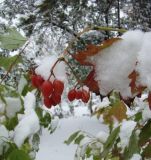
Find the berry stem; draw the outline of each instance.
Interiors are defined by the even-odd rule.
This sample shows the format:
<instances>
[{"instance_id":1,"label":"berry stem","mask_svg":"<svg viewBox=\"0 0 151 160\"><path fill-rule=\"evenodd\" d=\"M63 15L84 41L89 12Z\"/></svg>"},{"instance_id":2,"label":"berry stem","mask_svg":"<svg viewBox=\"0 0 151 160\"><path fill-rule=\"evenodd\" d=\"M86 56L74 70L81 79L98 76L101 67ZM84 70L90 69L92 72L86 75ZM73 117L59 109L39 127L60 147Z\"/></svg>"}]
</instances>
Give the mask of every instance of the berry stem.
<instances>
[{"instance_id":1,"label":"berry stem","mask_svg":"<svg viewBox=\"0 0 151 160\"><path fill-rule=\"evenodd\" d=\"M60 58L58 58L52 67L50 71L50 74L48 78L49 81L52 75L55 77L53 78L56 78L54 72L53 71L58 62L62 61L62 59Z\"/></svg>"},{"instance_id":2,"label":"berry stem","mask_svg":"<svg viewBox=\"0 0 151 160\"><path fill-rule=\"evenodd\" d=\"M77 84L78 84L82 85L82 81L79 79L71 66L68 62L68 60L67 62L65 58L63 58L63 60L70 69L72 73L76 79L77 80Z\"/></svg>"}]
</instances>

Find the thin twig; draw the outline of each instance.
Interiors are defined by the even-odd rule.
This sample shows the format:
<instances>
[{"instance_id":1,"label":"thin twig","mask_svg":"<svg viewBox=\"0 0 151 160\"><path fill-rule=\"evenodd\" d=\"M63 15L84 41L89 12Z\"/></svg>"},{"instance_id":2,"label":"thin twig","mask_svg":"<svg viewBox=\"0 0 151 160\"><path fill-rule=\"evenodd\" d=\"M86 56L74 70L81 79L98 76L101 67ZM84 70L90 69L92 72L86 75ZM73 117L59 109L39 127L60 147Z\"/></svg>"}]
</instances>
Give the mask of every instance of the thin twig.
<instances>
[{"instance_id":1,"label":"thin twig","mask_svg":"<svg viewBox=\"0 0 151 160\"><path fill-rule=\"evenodd\" d=\"M19 53L16 58L11 64L3 78L1 79L0 84L2 84L2 83L11 71L17 62L21 55L24 51L27 46L28 46L29 42L29 40L24 47Z\"/></svg>"}]
</instances>

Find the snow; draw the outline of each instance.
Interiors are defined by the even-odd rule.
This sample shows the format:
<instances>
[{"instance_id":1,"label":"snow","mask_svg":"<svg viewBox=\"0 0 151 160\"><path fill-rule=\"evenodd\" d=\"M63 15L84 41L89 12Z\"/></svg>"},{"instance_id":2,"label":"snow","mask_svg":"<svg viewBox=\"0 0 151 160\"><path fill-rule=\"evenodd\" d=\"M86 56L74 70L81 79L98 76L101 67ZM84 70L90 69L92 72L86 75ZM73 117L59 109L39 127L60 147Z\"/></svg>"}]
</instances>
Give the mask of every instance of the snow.
<instances>
[{"instance_id":1,"label":"snow","mask_svg":"<svg viewBox=\"0 0 151 160\"><path fill-rule=\"evenodd\" d=\"M18 124L15 128L14 135L14 140L15 144L19 147L21 147L21 146L26 138L31 136L35 133L40 129L38 116L37 115L34 110L35 106L35 102L36 100L34 94L30 92L29 91L25 97L24 101L24 105L25 109L23 117L21 118Z\"/></svg>"},{"instance_id":2,"label":"snow","mask_svg":"<svg viewBox=\"0 0 151 160\"><path fill-rule=\"evenodd\" d=\"M146 106L144 101L144 110L142 112L142 119L144 122L150 119L151 117L151 111L148 105L146 103Z\"/></svg>"},{"instance_id":3,"label":"snow","mask_svg":"<svg viewBox=\"0 0 151 160\"><path fill-rule=\"evenodd\" d=\"M3 114L5 110L5 105L0 99L0 114Z\"/></svg>"},{"instance_id":4,"label":"snow","mask_svg":"<svg viewBox=\"0 0 151 160\"><path fill-rule=\"evenodd\" d=\"M101 131L96 135L96 136L100 142L105 143L109 135L107 132Z\"/></svg>"},{"instance_id":5,"label":"snow","mask_svg":"<svg viewBox=\"0 0 151 160\"><path fill-rule=\"evenodd\" d=\"M21 94L25 86L26 84L27 86L27 81L24 76L21 76L21 78L18 85L18 92Z\"/></svg>"},{"instance_id":6,"label":"snow","mask_svg":"<svg viewBox=\"0 0 151 160\"><path fill-rule=\"evenodd\" d=\"M5 98L6 102L6 115L10 118L14 117L19 110L20 112L22 105L21 107L21 102L20 98L8 97Z\"/></svg>"},{"instance_id":7,"label":"snow","mask_svg":"<svg viewBox=\"0 0 151 160\"><path fill-rule=\"evenodd\" d=\"M151 63L150 59L151 55L151 43L150 45L151 39L151 32L147 32L146 34L145 32L142 43L142 47L139 53L138 58L138 63L137 67L138 65L137 70L138 70L140 79L139 79L141 84L146 86L150 89L148 90L151 90Z\"/></svg>"},{"instance_id":8,"label":"snow","mask_svg":"<svg viewBox=\"0 0 151 160\"><path fill-rule=\"evenodd\" d=\"M50 71L52 67L55 63L57 61L58 57L54 55L50 55L52 56L47 56L41 60L40 61L38 65L38 66L35 71L36 73L36 74L40 75L46 80L47 80L50 74ZM61 80L65 82L66 82L67 78L66 77L66 73L65 66L64 62L59 62L55 67L53 71L57 79ZM53 75L51 79L52 80L54 80Z\"/></svg>"},{"instance_id":9,"label":"snow","mask_svg":"<svg viewBox=\"0 0 151 160\"><path fill-rule=\"evenodd\" d=\"M79 130L85 131L94 135L97 134L100 130L108 131L107 126L104 125L100 123L99 122L97 119L86 116L82 116L84 117L72 117L60 119L58 126L54 133L50 135L48 130L44 129L43 129L41 138L40 143L40 149L38 153L37 152L36 160L40 160L43 159L48 160L52 159L59 160L63 159L64 160L73 160L74 158L74 156L77 146L72 144L69 146L68 146L63 142L67 139L68 139L71 134Z\"/></svg>"},{"instance_id":10,"label":"snow","mask_svg":"<svg viewBox=\"0 0 151 160\"><path fill-rule=\"evenodd\" d=\"M8 145L4 142L7 141L8 137L9 137L9 133L5 126L4 125L0 125L0 156L3 152L3 148L7 146Z\"/></svg>"},{"instance_id":11,"label":"snow","mask_svg":"<svg viewBox=\"0 0 151 160\"><path fill-rule=\"evenodd\" d=\"M115 89L121 93L123 97L131 96L131 92L129 86L130 80L128 76L133 70L135 66L137 57L137 53L139 52L141 45L143 36L143 32L137 30L135 31L129 31L127 32L121 37L122 39L112 45L112 46L105 49L96 55L93 61L95 63L96 67L96 79L99 83L99 86L101 94L105 95L111 91Z\"/></svg>"},{"instance_id":12,"label":"snow","mask_svg":"<svg viewBox=\"0 0 151 160\"><path fill-rule=\"evenodd\" d=\"M136 30L132 31L128 31L120 37L123 39L114 43L109 47L101 51L96 55L89 59L89 61L93 63L96 67L96 76L95 78L98 82L100 90L101 95L106 95L113 90L119 91L123 97L124 98L130 97L132 96L131 89L129 85L131 81L128 77L132 72L134 70L135 70L139 73L139 77L137 80L137 84L147 86L151 91L151 60L150 62L151 47L150 43L151 39L151 32L147 32L145 33L139 30Z\"/></svg>"},{"instance_id":13,"label":"snow","mask_svg":"<svg viewBox=\"0 0 151 160\"><path fill-rule=\"evenodd\" d=\"M120 133L119 134L121 142L120 140L121 147L124 149L124 148L128 145L130 137L132 133L132 132L134 129L136 125L136 122L135 122L131 120L125 121L127 120L123 120L121 124Z\"/></svg>"},{"instance_id":14,"label":"snow","mask_svg":"<svg viewBox=\"0 0 151 160\"><path fill-rule=\"evenodd\" d=\"M141 155L137 154L134 154L130 160L142 160Z\"/></svg>"}]
</instances>

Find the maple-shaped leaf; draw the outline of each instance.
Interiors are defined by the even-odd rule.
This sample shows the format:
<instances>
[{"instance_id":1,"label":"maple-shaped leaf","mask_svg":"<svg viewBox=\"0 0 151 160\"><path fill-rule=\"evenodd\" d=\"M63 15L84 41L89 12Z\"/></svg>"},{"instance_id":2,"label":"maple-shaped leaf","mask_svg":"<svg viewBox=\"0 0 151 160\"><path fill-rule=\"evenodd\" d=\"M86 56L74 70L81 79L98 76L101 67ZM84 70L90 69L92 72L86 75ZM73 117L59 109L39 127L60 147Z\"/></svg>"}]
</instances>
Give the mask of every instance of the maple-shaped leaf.
<instances>
[{"instance_id":1,"label":"maple-shaped leaf","mask_svg":"<svg viewBox=\"0 0 151 160\"><path fill-rule=\"evenodd\" d=\"M131 81L129 85L131 88L131 92L134 96L135 95L141 96L140 95L142 92L142 90L143 92L146 87L144 86L139 85L139 86L136 85L136 81L139 75L134 69L131 74L129 74L128 78L132 80Z\"/></svg>"},{"instance_id":2,"label":"maple-shaped leaf","mask_svg":"<svg viewBox=\"0 0 151 160\"><path fill-rule=\"evenodd\" d=\"M87 61L87 58L95 55L99 53L104 49L109 47L114 43L120 40L123 40L120 38L112 38L107 40L106 40L99 45L95 45L91 44L87 45L85 50L79 51L75 54L73 55L73 59L74 58L82 65L93 65Z\"/></svg>"},{"instance_id":3,"label":"maple-shaped leaf","mask_svg":"<svg viewBox=\"0 0 151 160\"><path fill-rule=\"evenodd\" d=\"M99 94L99 90L98 83L95 79L94 76L95 78L95 70L93 69L89 74L83 83L89 88L89 90L97 94Z\"/></svg>"}]
</instances>

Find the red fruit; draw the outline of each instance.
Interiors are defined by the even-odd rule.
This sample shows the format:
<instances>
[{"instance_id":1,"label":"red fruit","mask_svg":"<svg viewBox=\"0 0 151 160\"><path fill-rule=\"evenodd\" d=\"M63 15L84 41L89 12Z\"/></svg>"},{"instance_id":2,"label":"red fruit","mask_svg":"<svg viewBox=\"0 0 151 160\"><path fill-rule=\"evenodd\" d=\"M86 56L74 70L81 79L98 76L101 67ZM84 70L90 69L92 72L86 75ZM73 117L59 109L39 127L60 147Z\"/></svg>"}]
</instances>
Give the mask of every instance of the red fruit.
<instances>
[{"instance_id":1,"label":"red fruit","mask_svg":"<svg viewBox=\"0 0 151 160\"><path fill-rule=\"evenodd\" d=\"M64 87L64 83L62 81L55 79L53 83L54 92L59 95L61 95L63 93Z\"/></svg>"},{"instance_id":2,"label":"red fruit","mask_svg":"<svg viewBox=\"0 0 151 160\"><path fill-rule=\"evenodd\" d=\"M44 100L44 104L47 108L51 108L52 104L52 102L51 98L45 97Z\"/></svg>"},{"instance_id":3,"label":"red fruit","mask_svg":"<svg viewBox=\"0 0 151 160\"><path fill-rule=\"evenodd\" d=\"M71 101L75 100L76 96L76 90L74 89L70 90L68 93L68 97L69 101Z\"/></svg>"},{"instance_id":4,"label":"red fruit","mask_svg":"<svg viewBox=\"0 0 151 160\"><path fill-rule=\"evenodd\" d=\"M39 75L37 75L36 80L36 81L38 88L40 88L44 81L44 79Z\"/></svg>"},{"instance_id":5,"label":"red fruit","mask_svg":"<svg viewBox=\"0 0 151 160\"><path fill-rule=\"evenodd\" d=\"M55 94L56 93L52 94L51 98L53 99L51 100L55 103L53 104L59 104L61 101L61 95Z\"/></svg>"},{"instance_id":6,"label":"red fruit","mask_svg":"<svg viewBox=\"0 0 151 160\"><path fill-rule=\"evenodd\" d=\"M32 86L38 88L37 81L37 75L31 75L31 78Z\"/></svg>"},{"instance_id":7,"label":"red fruit","mask_svg":"<svg viewBox=\"0 0 151 160\"><path fill-rule=\"evenodd\" d=\"M52 94L53 90L53 86L51 82L49 81L44 81L41 87L42 95L43 93L44 97L48 97Z\"/></svg>"},{"instance_id":8,"label":"red fruit","mask_svg":"<svg viewBox=\"0 0 151 160\"><path fill-rule=\"evenodd\" d=\"M57 104L52 98L51 96L52 105L54 106L58 105Z\"/></svg>"},{"instance_id":9,"label":"red fruit","mask_svg":"<svg viewBox=\"0 0 151 160\"><path fill-rule=\"evenodd\" d=\"M90 92L83 89L82 92L82 100L85 104L86 103L89 101L90 97Z\"/></svg>"},{"instance_id":10,"label":"red fruit","mask_svg":"<svg viewBox=\"0 0 151 160\"><path fill-rule=\"evenodd\" d=\"M76 99L78 99L78 100L82 98L82 91L80 90L79 89L76 93Z\"/></svg>"}]
</instances>

